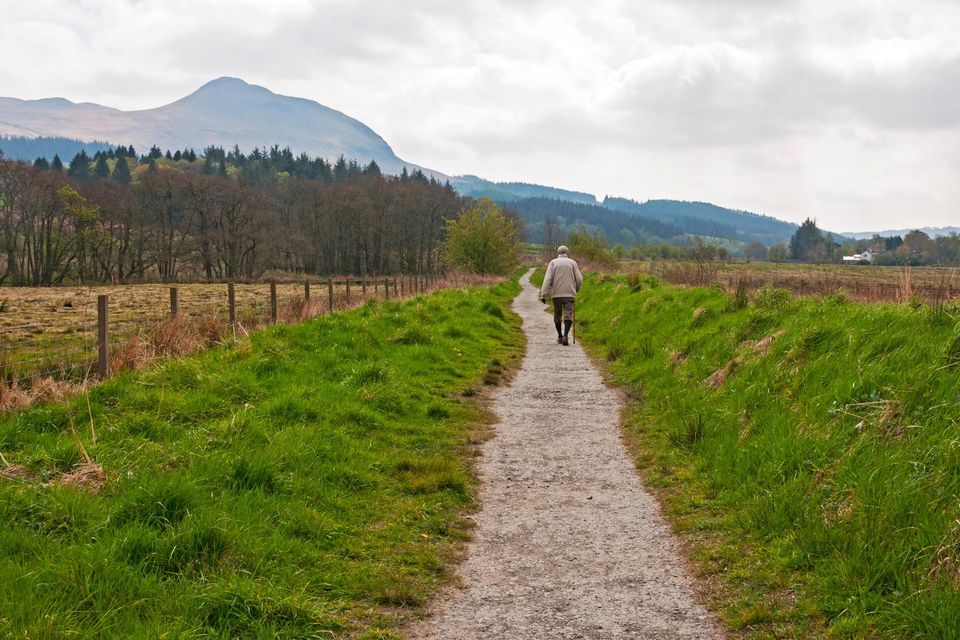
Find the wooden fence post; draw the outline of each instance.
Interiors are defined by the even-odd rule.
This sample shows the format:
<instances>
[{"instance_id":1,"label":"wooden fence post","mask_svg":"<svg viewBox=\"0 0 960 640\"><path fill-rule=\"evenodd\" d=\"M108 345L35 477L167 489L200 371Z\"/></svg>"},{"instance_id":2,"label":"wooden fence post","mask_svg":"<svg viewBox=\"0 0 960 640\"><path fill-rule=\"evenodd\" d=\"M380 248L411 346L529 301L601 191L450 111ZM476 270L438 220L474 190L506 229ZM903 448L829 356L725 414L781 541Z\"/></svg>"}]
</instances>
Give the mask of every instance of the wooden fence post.
<instances>
[{"instance_id":1,"label":"wooden fence post","mask_svg":"<svg viewBox=\"0 0 960 640\"><path fill-rule=\"evenodd\" d=\"M328 313L332 313L334 310L334 284L332 276L328 276Z\"/></svg>"},{"instance_id":2,"label":"wooden fence post","mask_svg":"<svg viewBox=\"0 0 960 640\"><path fill-rule=\"evenodd\" d=\"M398 296L399 291L398 290L398 285L396 276L394 276L393 281L393 288L395 297Z\"/></svg>"},{"instance_id":3,"label":"wooden fence post","mask_svg":"<svg viewBox=\"0 0 960 640\"><path fill-rule=\"evenodd\" d=\"M361 289L362 297L366 299L367 291L367 276L364 274L361 278Z\"/></svg>"},{"instance_id":4,"label":"wooden fence post","mask_svg":"<svg viewBox=\"0 0 960 640\"><path fill-rule=\"evenodd\" d=\"M305 302L309 302L310 298L310 285L309 280L305 280L304 283L304 296Z\"/></svg>"},{"instance_id":5,"label":"wooden fence post","mask_svg":"<svg viewBox=\"0 0 960 640\"><path fill-rule=\"evenodd\" d=\"M346 304L349 306L351 302L351 280L350 276L347 276L346 281L346 289L345 293L346 299Z\"/></svg>"},{"instance_id":6,"label":"wooden fence post","mask_svg":"<svg viewBox=\"0 0 960 640\"><path fill-rule=\"evenodd\" d=\"M169 291L170 299L170 313L172 318L176 318L178 315L179 308L178 300L178 287L170 287Z\"/></svg>"},{"instance_id":7,"label":"wooden fence post","mask_svg":"<svg viewBox=\"0 0 960 640\"><path fill-rule=\"evenodd\" d=\"M406 295L405 284L405 276L401 275L399 279L400 288L400 292L401 296L405 296Z\"/></svg>"},{"instance_id":8,"label":"wooden fence post","mask_svg":"<svg viewBox=\"0 0 960 640\"><path fill-rule=\"evenodd\" d=\"M235 287L234 282L228 282L228 308L230 325L235 336L237 329L236 310Z\"/></svg>"},{"instance_id":9,"label":"wooden fence post","mask_svg":"<svg viewBox=\"0 0 960 640\"><path fill-rule=\"evenodd\" d=\"M385 299L388 300L390 299L390 288L389 279L385 278L384 281Z\"/></svg>"},{"instance_id":10,"label":"wooden fence post","mask_svg":"<svg viewBox=\"0 0 960 640\"><path fill-rule=\"evenodd\" d=\"M374 280L374 297L377 297L379 294L379 285L378 281L375 277Z\"/></svg>"},{"instance_id":11,"label":"wooden fence post","mask_svg":"<svg viewBox=\"0 0 960 640\"><path fill-rule=\"evenodd\" d=\"M109 372L109 347L108 324L108 307L109 295L98 295L98 373L101 380L107 379Z\"/></svg>"},{"instance_id":12,"label":"wooden fence post","mask_svg":"<svg viewBox=\"0 0 960 640\"><path fill-rule=\"evenodd\" d=\"M270 316L272 324L276 324L278 320L277 290L277 286L275 282L270 282Z\"/></svg>"}]
</instances>

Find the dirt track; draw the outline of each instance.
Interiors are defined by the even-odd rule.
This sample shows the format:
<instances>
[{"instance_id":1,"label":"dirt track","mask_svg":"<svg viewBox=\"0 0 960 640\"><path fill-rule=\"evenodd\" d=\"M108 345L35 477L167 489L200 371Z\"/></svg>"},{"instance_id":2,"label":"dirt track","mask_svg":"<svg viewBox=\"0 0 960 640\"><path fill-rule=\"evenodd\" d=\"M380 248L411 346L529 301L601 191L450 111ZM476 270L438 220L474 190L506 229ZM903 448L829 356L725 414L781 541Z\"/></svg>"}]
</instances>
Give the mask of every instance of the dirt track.
<instances>
[{"instance_id":1,"label":"dirt track","mask_svg":"<svg viewBox=\"0 0 960 640\"><path fill-rule=\"evenodd\" d=\"M476 516L477 528L466 560L460 568L461 585L435 602L431 617L408 630L411 638L473 639L568 638L719 638L705 610L696 602L673 537L660 514L657 504L642 486L618 435L620 403L578 345L557 346L551 316L545 314L527 274L521 281L525 287L513 306L523 319L529 347L513 384L496 392L493 407L500 419L494 438L484 445L480 466L482 511Z\"/></svg>"}]
</instances>

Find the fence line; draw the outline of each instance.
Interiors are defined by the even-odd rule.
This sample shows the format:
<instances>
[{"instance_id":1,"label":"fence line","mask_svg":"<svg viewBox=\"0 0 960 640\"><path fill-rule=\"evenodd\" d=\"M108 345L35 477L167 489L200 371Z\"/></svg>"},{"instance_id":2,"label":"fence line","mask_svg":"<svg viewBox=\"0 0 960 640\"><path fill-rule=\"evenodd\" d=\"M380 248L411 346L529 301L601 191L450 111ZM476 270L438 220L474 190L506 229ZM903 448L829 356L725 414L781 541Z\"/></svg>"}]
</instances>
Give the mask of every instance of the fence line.
<instances>
[{"instance_id":1,"label":"fence line","mask_svg":"<svg viewBox=\"0 0 960 640\"><path fill-rule=\"evenodd\" d=\"M142 368L155 360L189 354L231 336L245 336L251 331L270 324L300 322L314 316L354 308L373 300L396 301L441 289L493 283L496 279L458 274L439 276L411 275L391 276L329 276L325 280L305 279L299 284L272 282L253 284L232 282L214 285L129 285L119 292L96 293L110 287L79 290L51 289L42 292L59 297L52 302L39 293L27 302L38 305L39 313L59 312L63 295L69 297L71 306L82 292L86 296L78 308L70 307L62 320L37 320L0 326L0 409L9 408L5 398L12 388L25 389L42 379L81 385L108 378L119 371ZM149 286L146 304L135 296Z\"/></svg>"}]
</instances>

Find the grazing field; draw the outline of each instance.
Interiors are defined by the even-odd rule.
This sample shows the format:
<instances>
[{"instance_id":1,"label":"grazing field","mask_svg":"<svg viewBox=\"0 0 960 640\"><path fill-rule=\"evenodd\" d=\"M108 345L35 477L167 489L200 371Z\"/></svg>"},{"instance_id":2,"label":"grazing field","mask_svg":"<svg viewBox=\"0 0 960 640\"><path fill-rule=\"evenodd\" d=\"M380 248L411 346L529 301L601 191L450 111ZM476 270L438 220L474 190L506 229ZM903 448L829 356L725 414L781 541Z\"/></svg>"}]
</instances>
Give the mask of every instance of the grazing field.
<instances>
[{"instance_id":1,"label":"grazing field","mask_svg":"<svg viewBox=\"0 0 960 640\"><path fill-rule=\"evenodd\" d=\"M843 296L797 297L766 288L750 295L731 295L713 287L672 287L648 275L590 277L581 294L578 307L579 336L632 398L624 429L646 481L657 489L675 527L684 533L706 585L703 593L740 637L950 638L960 629L960 331L955 307L848 303Z\"/></svg>"},{"instance_id":2,"label":"grazing field","mask_svg":"<svg viewBox=\"0 0 960 640\"><path fill-rule=\"evenodd\" d=\"M50 376L60 379L84 380L91 374L97 357L97 295L109 295L109 333L112 353L120 352L134 336L143 337L170 319L170 285L146 284L85 287L0 287L0 375L8 381ZM178 284L178 312L185 324L205 324L203 330L215 341L230 329L227 284ZM329 303L328 285L324 280L310 284L311 303L306 306L304 282L276 284L279 322L297 321L327 310ZM235 304L238 327L242 332L267 324L271 317L270 284L239 284L235 285ZM344 279L334 282L334 309L348 308L373 297L384 297L384 281L368 281L366 296L360 280L352 280L349 293ZM414 287L409 276L399 276L390 296L409 295ZM459 275L448 281L433 281L434 287L455 286L465 281Z\"/></svg>"},{"instance_id":3,"label":"grazing field","mask_svg":"<svg viewBox=\"0 0 960 640\"><path fill-rule=\"evenodd\" d=\"M733 263L658 261L654 262L625 262L622 268L625 272L648 272L669 283L699 286L720 283L730 292L739 288L750 291L764 287L781 288L803 295L829 295L841 293L854 300L900 302L919 301L936 303L960 298L960 267L895 267L891 266L779 264L765 262Z\"/></svg>"},{"instance_id":4,"label":"grazing field","mask_svg":"<svg viewBox=\"0 0 960 640\"><path fill-rule=\"evenodd\" d=\"M469 400L483 384L495 384L522 352L522 332L507 307L518 286L513 283L457 289L400 302L373 301L359 308L297 324L270 327L188 358L165 361L145 372L117 376L68 403L50 404L0 418L0 628L24 637L321 637L390 638L444 580L468 530L461 514L472 505L471 443L482 437L484 414Z\"/></svg>"}]
</instances>

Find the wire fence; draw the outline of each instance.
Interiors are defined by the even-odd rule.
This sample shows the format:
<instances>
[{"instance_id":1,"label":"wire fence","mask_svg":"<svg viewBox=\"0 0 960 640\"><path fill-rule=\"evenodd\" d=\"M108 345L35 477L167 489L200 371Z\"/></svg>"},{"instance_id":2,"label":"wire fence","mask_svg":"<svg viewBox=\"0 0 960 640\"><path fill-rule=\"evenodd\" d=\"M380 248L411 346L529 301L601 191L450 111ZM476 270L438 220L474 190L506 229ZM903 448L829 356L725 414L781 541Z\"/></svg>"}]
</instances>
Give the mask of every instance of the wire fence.
<instances>
[{"instance_id":1,"label":"wire fence","mask_svg":"<svg viewBox=\"0 0 960 640\"><path fill-rule=\"evenodd\" d=\"M442 289L492 283L497 279L464 274L357 277L344 276L289 282L113 286L12 289L0 290L0 411L21 409L44 397L65 395L123 371L144 369L157 360L184 356L272 324L300 322L318 315L354 308L373 300L400 300Z\"/></svg>"}]
</instances>

